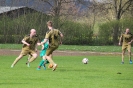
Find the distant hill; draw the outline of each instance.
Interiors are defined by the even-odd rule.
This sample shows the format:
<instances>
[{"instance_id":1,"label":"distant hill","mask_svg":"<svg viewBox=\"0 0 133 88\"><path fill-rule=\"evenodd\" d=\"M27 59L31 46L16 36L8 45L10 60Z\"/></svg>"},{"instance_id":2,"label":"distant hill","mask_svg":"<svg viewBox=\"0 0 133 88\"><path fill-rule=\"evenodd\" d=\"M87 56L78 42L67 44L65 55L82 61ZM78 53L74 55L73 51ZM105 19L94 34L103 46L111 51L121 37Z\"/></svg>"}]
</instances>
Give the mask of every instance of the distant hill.
<instances>
[{"instance_id":1,"label":"distant hill","mask_svg":"<svg viewBox=\"0 0 133 88\"><path fill-rule=\"evenodd\" d=\"M0 0L0 6L4 6L17 7L21 7L22 6L34 9L38 11L40 11L46 13L51 9L51 8L52 7L49 5L54 3L53 0L50 0L50 3L50 4L43 2L44 1L38 0ZM77 0L76 5L81 7L80 11L81 10L86 9L86 5L87 6L91 4L90 0L82 0L82 2L80 2Z\"/></svg>"}]
</instances>

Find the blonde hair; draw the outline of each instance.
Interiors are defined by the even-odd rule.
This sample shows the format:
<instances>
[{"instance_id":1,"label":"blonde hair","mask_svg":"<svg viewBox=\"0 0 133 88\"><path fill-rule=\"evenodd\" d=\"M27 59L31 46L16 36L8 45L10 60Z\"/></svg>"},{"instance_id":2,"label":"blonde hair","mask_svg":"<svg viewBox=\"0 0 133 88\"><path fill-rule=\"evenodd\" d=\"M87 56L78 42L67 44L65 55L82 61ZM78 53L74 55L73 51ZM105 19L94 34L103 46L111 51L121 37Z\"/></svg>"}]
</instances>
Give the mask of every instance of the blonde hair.
<instances>
[{"instance_id":1,"label":"blonde hair","mask_svg":"<svg viewBox=\"0 0 133 88\"><path fill-rule=\"evenodd\" d=\"M52 21L48 21L47 23L47 27L48 26L52 27L53 24Z\"/></svg>"}]
</instances>

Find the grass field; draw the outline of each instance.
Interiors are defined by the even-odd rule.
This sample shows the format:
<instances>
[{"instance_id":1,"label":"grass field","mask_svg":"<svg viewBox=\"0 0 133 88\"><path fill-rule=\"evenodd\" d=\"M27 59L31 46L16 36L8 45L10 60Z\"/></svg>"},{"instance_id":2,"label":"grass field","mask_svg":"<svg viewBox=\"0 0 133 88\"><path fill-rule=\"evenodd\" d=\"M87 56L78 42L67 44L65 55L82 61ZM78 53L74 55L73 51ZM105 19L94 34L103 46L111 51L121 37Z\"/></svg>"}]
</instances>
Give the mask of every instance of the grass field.
<instances>
[{"instance_id":1,"label":"grass field","mask_svg":"<svg viewBox=\"0 0 133 88\"><path fill-rule=\"evenodd\" d=\"M31 62L31 67L28 68L25 64L26 60L26 57L19 61L14 68L10 68L10 66L16 57L17 56L0 56L0 64L1 62L0 70L1 68L0 75L0 88L133 88L133 64L129 64L128 59L129 58L125 57L125 64L120 64L121 60L121 56L117 55L119 56L55 56L54 59L56 63L57 61L58 67L56 71L54 71L54 72L47 68L46 70L43 70L43 67L40 71L36 70L36 69L41 59L40 58L36 58L38 59L32 63ZM89 63L87 64L86 65L81 62L83 57L87 57L89 59ZM116 74L119 72L121 72L121 74Z\"/></svg>"},{"instance_id":2,"label":"grass field","mask_svg":"<svg viewBox=\"0 0 133 88\"><path fill-rule=\"evenodd\" d=\"M85 46L81 45L62 45L57 49L60 50L65 50L80 51L87 51L102 52L121 52L121 46L93 46L83 45ZM0 44L0 49L16 49L20 50L22 48L22 44ZM38 48L39 49L41 49L40 45ZM133 50L133 47L132 48Z\"/></svg>"}]
</instances>

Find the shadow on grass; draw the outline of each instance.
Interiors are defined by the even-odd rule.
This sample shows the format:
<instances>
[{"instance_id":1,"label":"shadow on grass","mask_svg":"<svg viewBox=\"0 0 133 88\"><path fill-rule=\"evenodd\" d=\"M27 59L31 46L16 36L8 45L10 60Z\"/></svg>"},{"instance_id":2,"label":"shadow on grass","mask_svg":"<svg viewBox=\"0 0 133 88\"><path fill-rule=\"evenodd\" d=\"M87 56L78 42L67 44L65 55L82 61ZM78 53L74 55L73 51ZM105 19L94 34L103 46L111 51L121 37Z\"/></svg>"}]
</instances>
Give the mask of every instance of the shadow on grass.
<instances>
[{"instance_id":1,"label":"shadow on grass","mask_svg":"<svg viewBox=\"0 0 133 88\"><path fill-rule=\"evenodd\" d=\"M63 72L70 71L71 72L73 71L76 72L74 71L79 72L107 72L105 71L104 71L96 69L75 69L71 68L73 69L69 69L65 68L67 69L63 68L65 69L62 68L60 69L58 69L58 71Z\"/></svg>"}]
</instances>

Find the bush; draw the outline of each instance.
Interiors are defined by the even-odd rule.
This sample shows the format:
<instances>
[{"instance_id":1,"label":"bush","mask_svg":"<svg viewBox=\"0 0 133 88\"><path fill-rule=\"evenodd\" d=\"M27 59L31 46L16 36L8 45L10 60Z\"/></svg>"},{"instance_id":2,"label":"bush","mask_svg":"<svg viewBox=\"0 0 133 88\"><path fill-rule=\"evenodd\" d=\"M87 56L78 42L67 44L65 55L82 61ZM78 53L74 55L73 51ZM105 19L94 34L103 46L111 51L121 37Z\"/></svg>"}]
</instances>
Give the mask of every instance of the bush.
<instances>
[{"instance_id":1,"label":"bush","mask_svg":"<svg viewBox=\"0 0 133 88\"><path fill-rule=\"evenodd\" d=\"M90 27L91 26L86 25L88 24L83 24L70 21L67 21L63 23L65 24L61 27L61 31L63 32L64 36L63 43L69 45L69 44L72 45L80 45L83 44L81 45L91 44L92 42L92 38L93 32Z\"/></svg>"},{"instance_id":2,"label":"bush","mask_svg":"<svg viewBox=\"0 0 133 88\"><path fill-rule=\"evenodd\" d=\"M103 23L103 24L99 26L99 33L98 37L96 41L99 41L99 45L113 45L113 35L115 27L119 28L118 29L118 39L116 40L119 40L119 38L123 32L124 32L126 28L129 28L132 33L133 33L133 29L132 31L133 27L132 23L133 25L133 20L131 19L125 19L121 20L117 21L117 20L105 23Z\"/></svg>"}]
</instances>

